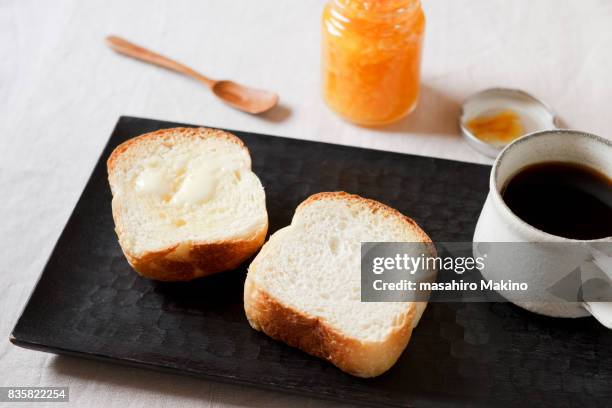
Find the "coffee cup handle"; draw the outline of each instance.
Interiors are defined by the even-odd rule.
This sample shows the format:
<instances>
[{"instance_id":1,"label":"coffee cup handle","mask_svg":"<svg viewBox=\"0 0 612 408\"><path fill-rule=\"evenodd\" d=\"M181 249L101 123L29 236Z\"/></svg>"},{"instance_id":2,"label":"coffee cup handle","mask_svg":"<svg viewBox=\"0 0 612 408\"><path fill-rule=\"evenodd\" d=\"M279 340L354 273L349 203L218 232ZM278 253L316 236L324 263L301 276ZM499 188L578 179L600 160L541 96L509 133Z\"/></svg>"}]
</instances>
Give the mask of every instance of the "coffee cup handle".
<instances>
[{"instance_id":1,"label":"coffee cup handle","mask_svg":"<svg viewBox=\"0 0 612 408\"><path fill-rule=\"evenodd\" d=\"M583 307L604 326L612 330L612 302L583 302Z\"/></svg>"}]
</instances>

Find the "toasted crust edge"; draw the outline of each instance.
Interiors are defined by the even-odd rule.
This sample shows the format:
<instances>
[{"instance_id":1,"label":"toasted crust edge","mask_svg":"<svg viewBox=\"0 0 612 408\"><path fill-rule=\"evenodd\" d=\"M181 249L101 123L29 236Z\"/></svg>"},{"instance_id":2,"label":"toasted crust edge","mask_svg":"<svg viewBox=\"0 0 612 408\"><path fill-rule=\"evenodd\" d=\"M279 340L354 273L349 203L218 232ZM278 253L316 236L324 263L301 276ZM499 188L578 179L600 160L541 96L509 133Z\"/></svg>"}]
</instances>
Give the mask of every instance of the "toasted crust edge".
<instances>
[{"instance_id":1,"label":"toasted crust edge","mask_svg":"<svg viewBox=\"0 0 612 408\"><path fill-rule=\"evenodd\" d=\"M249 276L256 273L256 262L252 261L244 286L244 305L247 318L253 328L273 338L317 357L327 360L342 370L357 377L368 378L381 375L394 365L409 342L413 328L417 325L426 306L426 302L409 303L402 323L394 328L383 341L362 341L346 336L320 318L303 312L284 304L257 286ZM312 195L297 207L296 214L305 206L317 201L327 199L352 201L367 205L374 211L383 211L404 221L414 230L423 242L432 242L425 232L410 218L396 210L377 201L344 192L324 192ZM265 244L258 256L265 254L266 246Z\"/></svg>"},{"instance_id":2,"label":"toasted crust edge","mask_svg":"<svg viewBox=\"0 0 612 408\"><path fill-rule=\"evenodd\" d=\"M121 227L117 222L116 205L112 205L112 211L115 224L115 230L122 250L128 262L137 273L144 277L161 281L188 281L193 279L236 268L255 253L264 243L268 228L268 221L254 234L248 238L213 242L196 241L181 243L186 246L177 251L179 244L143 254L138 256L129 252L121 242ZM113 192L112 175L120 156L139 143L151 139L160 138L173 142L175 138L186 136L202 138L225 138L245 150L249 159L249 170L251 167L250 152L241 139L230 133L220 130L202 127L198 128L191 128L180 127L157 130L129 139L115 148L107 160L107 167L109 183Z\"/></svg>"},{"instance_id":3,"label":"toasted crust edge","mask_svg":"<svg viewBox=\"0 0 612 408\"><path fill-rule=\"evenodd\" d=\"M143 134L127 140L116 147L107 160L107 170L110 177L120 156L131 148L135 146L139 143L148 139L156 139L154 138L166 139L170 142L179 135L194 137L205 139L210 138L223 138L234 143L246 151L249 158L249 168L251 168L250 153L248 149L242 140L231 133L216 129L201 127L194 128L180 127L163 129Z\"/></svg>"},{"instance_id":4,"label":"toasted crust edge","mask_svg":"<svg viewBox=\"0 0 612 408\"><path fill-rule=\"evenodd\" d=\"M283 342L314 356L327 360L345 372L358 377L367 378L374 377L382 374L393 366L409 342L413 328L416 324L420 315L415 304L408 308L403 324L392 331L385 340L377 342L364 342L344 335L321 319L307 314L285 305L261 289L248 279L245 283L244 301L247 318L253 328L264 333L272 338Z\"/></svg>"},{"instance_id":5,"label":"toasted crust edge","mask_svg":"<svg viewBox=\"0 0 612 408\"><path fill-rule=\"evenodd\" d=\"M378 201L342 191L337 191L335 192L322 192L311 195L305 200L299 204L296 210L296 214L303 208L315 202L327 199L350 202L360 204L364 204L374 212L382 211L388 215L396 217L402 220L412 228L423 242L432 242L430 238L413 219L403 214L399 211Z\"/></svg>"},{"instance_id":6,"label":"toasted crust edge","mask_svg":"<svg viewBox=\"0 0 612 408\"><path fill-rule=\"evenodd\" d=\"M250 238L241 240L233 240L210 243L204 242L193 242L185 243L187 249L180 249L171 259L167 257L178 249L179 245L166 248L137 257L122 249L129 263L141 276L160 281L186 281L236 268L250 257L263 245L267 233L268 223Z\"/></svg>"}]
</instances>

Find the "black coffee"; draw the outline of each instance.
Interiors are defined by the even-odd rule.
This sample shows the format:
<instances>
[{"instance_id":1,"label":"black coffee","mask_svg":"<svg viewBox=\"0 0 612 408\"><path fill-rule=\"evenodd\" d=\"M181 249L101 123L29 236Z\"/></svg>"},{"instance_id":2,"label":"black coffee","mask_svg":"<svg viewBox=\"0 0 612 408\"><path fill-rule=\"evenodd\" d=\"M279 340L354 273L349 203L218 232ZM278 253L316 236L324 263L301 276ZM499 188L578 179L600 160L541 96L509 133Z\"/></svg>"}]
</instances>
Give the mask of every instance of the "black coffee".
<instances>
[{"instance_id":1,"label":"black coffee","mask_svg":"<svg viewBox=\"0 0 612 408\"><path fill-rule=\"evenodd\" d=\"M547 233L568 238L584 240L603 238L612 236L612 180L605 175L589 167L563 162L546 162L526 167L513 176L503 189L502 194L504 200L513 213L527 223Z\"/></svg>"}]
</instances>

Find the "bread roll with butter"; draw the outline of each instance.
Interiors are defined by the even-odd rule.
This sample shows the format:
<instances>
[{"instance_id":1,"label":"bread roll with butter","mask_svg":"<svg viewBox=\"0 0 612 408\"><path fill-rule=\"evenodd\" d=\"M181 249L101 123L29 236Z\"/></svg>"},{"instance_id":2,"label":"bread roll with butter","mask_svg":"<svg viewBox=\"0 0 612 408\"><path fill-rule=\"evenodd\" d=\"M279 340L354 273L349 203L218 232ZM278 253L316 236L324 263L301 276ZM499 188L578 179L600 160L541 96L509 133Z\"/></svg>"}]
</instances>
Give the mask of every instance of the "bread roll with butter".
<instances>
[{"instance_id":1,"label":"bread roll with butter","mask_svg":"<svg viewBox=\"0 0 612 408\"><path fill-rule=\"evenodd\" d=\"M382 374L395 363L408 343L413 329L417 324L426 306L426 302L387 303L361 302L361 279L360 266L361 242L421 242L432 243L430 239L414 221L395 210L378 202L342 192L315 194L299 205L290 225L274 233L250 265L244 288L244 304L247 317L253 328L308 353L327 360L346 372L359 377L372 377ZM427 247L435 253L433 245Z\"/></svg>"},{"instance_id":2,"label":"bread roll with butter","mask_svg":"<svg viewBox=\"0 0 612 408\"><path fill-rule=\"evenodd\" d=\"M119 242L128 261L139 274L152 279L168 281L184 281L219 272L234 269L256 252L263 244L268 226L264 190L257 176L252 172L250 155L247 148L239 138L227 132L204 128L174 128L148 133L124 142L113 151L107 163L110 186L113 195L112 211Z\"/></svg>"}]
</instances>

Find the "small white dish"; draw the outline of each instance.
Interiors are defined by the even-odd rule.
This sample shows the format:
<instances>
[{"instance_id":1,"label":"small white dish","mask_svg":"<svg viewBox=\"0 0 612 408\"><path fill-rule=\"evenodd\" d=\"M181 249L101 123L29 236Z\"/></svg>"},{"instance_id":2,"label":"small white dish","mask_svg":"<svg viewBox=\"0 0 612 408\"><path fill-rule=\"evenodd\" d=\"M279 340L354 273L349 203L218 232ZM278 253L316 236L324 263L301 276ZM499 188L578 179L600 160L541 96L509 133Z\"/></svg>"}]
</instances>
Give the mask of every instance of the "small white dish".
<instances>
[{"instance_id":1,"label":"small white dish","mask_svg":"<svg viewBox=\"0 0 612 408\"><path fill-rule=\"evenodd\" d=\"M468 129L467 124L471 119L485 115L494 114L501 111L510 110L518 115L524 128L524 135L539 131L556 129L556 117L552 110L543 102L531 95L521 90L508 88L490 88L472 95L464 101L459 118L459 123L462 134L470 146L484 155L495 158L507 144L485 142L476 136Z\"/></svg>"}]
</instances>

